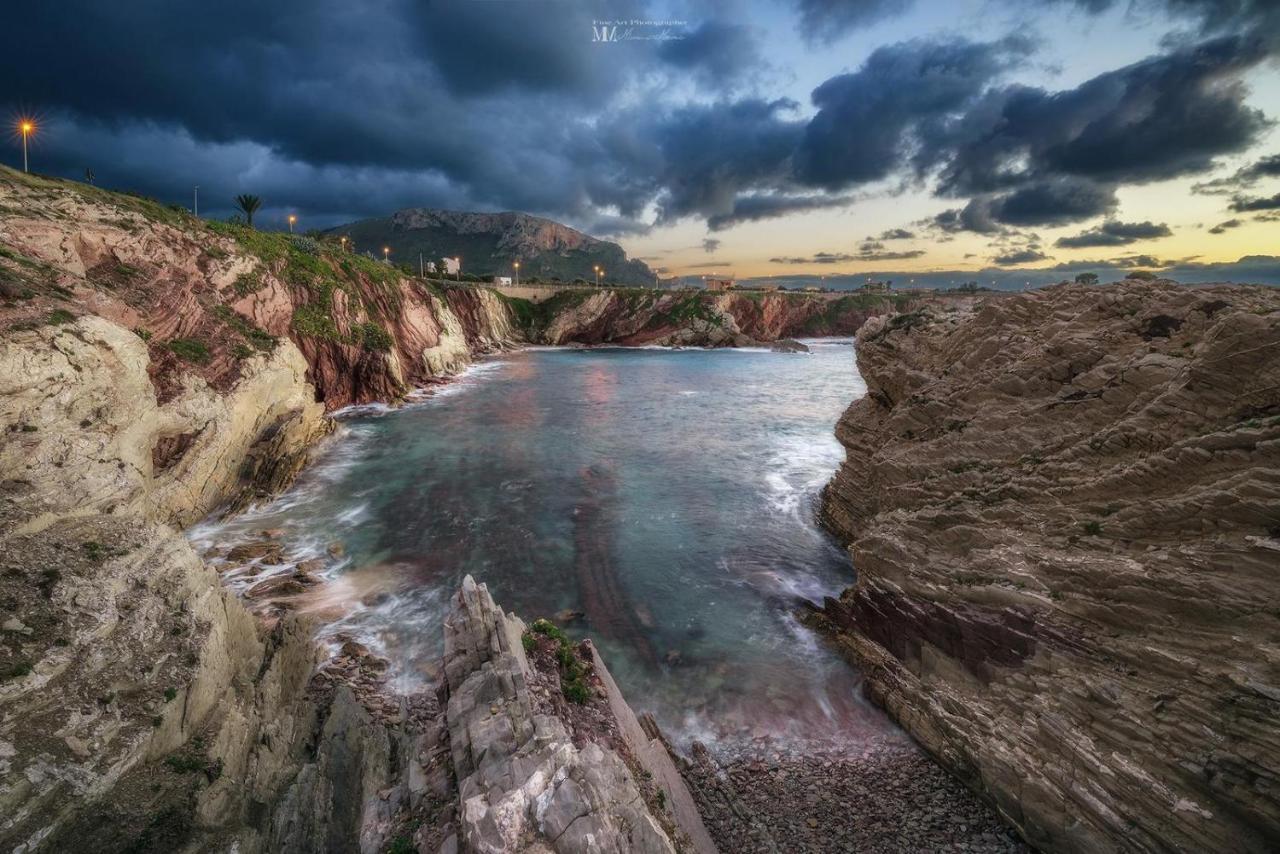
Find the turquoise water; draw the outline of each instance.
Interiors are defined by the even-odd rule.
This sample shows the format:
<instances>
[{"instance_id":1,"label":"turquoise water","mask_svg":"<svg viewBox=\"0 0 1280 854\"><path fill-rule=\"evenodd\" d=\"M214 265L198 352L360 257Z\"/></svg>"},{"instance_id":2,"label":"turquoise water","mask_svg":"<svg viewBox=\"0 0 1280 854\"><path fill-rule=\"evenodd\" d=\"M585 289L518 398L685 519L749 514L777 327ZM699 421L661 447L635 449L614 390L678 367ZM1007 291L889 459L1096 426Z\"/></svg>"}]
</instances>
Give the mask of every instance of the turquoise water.
<instances>
[{"instance_id":1,"label":"turquoise water","mask_svg":"<svg viewBox=\"0 0 1280 854\"><path fill-rule=\"evenodd\" d=\"M398 410L366 409L345 415L343 433L285 496L226 524L198 526L191 535L200 546L231 544L265 528L283 528L291 559L324 556L329 584L302 604L323 619L325 636L352 633L391 659L393 677L405 690L427 686L434 680L446 599L468 572L489 585L498 603L528 619L574 610L584 615L566 626L571 635L593 637L633 707L654 712L666 731L683 742L696 737L718 745L767 736L795 739L857 739L888 726L860 697L857 674L793 619L795 599L835 594L853 580L847 557L814 523L817 495L843 456L832 429L843 408L864 392L848 342L812 342L808 356L759 350L537 349L506 354L476 366L457 382ZM345 549L340 558L328 558L325 547L338 540Z\"/></svg>"}]
</instances>

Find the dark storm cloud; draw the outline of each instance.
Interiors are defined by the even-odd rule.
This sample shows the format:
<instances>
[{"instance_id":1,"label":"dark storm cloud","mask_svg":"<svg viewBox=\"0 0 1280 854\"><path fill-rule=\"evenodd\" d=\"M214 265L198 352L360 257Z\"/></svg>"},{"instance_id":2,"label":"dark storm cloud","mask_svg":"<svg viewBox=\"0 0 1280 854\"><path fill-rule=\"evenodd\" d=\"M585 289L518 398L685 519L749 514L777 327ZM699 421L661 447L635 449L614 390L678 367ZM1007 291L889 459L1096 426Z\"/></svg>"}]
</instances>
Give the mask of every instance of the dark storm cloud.
<instances>
[{"instance_id":1,"label":"dark storm cloud","mask_svg":"<svg viewBox=\"0 0 1280 854\"><path fill-rule=\"evenodd\" d=\"M857 260L859 256L843 253L834 253L820 252L811 256L793 257L778 257L769 259L771 263L777 263L794 265L817 264L832 264L849 262Z\"/></svg>"},{"instance_id":2,"label":"dark storm cloud","mask_svg":"<svg viewBox=\"0 0 1280 854\"><path fill-rule=\"evenodd\" d=\"M1243 223L1238 219L1232 219L1223 222L1209 229L1209 233L1216 235L1222 234L1229 230L1240 227Z\"/></svg>"},{"instance_id":3,"label":"dark storm cloud","mask_svg":"<svg viewBox=\"0 0 1280 854\"><path fill-rule=\"evenodd\" d=\"M1029 248L1015 250L994 257L995 263L1001 265L1016 265L1034 262L1044 260L1048 257L1042 252L1037 249Z\"/></svg>"},{"instance_id":4,"label":"dark storm cloud","mask_svg":"<svg viewBox=\"0 0 1280 854\"><path fill-rule=\"evenodd\" d=\"M872 25L886 19L902 14L913 5L913 0L797 0L796 4L800 15L798 24L800 32L808 39L820 42L831 42L853 30Z\"/></svg>"},{"instance_id":5,"label":"dark storm cloud","mask_svg":"<svg viewBox=\"0 0 1280 854\"><path fill-rule=\"evenodd\" d=\"M698 75L708 87L724 87L760 69L762 63L756 38L749 27L712 18L700 24L683 37L664 42L658 52L659 56L673 67Z\"/></svg>"},{"instance_id":6,"label":"dark storm cloud","mask_svg":"<svg viewBox=\"0 0 1280 854\"><path fill-rule=\"evenodd\" d=\"M916 250L886 251L882 250L868 251L860 253L859 260L872 261L904 260L921 257L926 254L925 250L920 250Z\"/></svg>"},{"instance_id":7,"label":"dark storm cloud","mask_svg":"<svg viewBox=\"0 0 1280 854\"><path fill-rule=\"evenodd\" d=\"M1232 211L1241 212L1264 211L1280 209L1280 192L1275 195L1268 197L1251 197L1237 196L1233 201L1230 207Z\"/></svg>"},{"instance_id":8,"label":"dark storm cloud","mask_svg":"<svg viewBox=\"0 0 1280 854\"><path fill-rule=\"evenodd\" d=\"M1240 76L1266 58L1268 49L1259 38L1231 36L1175 51L1099 75L1076 88L1055 93L1021 85L991 90L965 114L924 124L914 165L922 172L940 165L939 192L950 196L997 191L1044 178L1067 176L1109 184L1150 182L1192 174L1211 168L1215 157L1244 150L1257 141L1270 124L1263 113L1246 105L1247 90Z\"/></svg>"},{"instance_id":9,"label":"dark storm cloud","mask_svg":"<svg viewBox=\"0 0 1280 854\"><path fill-rule=\"evenodd\" d=\"M846 197L834 197L822 195L805 195L795 196L762 194L741 196L734 200L728 213L713 215L707 219L709 227L713 230L720 230L744 222L775 218L797 212L805 212L848 205L852 200Z\"/></svg>"},{"instance_id":10,"label":"dark storm cloud","mask_svg":"<svg viewBox=\"0 0 1280 854\"><path fill-rule=\"evenodd\" d=\"M1193 185L1192 189L1196 192L1207 194L1225 194L1251 187L1260 181L1267 178L1280 177L1280 154L1273 154L1262 158L1255 162L1238 170L1231 176Z\"/></svg>"},{"instance_id":11,"label":"dark storm cloud","mask_svg":"<svg viewBox=\"0 0 1280 854\"><path fill-rule=\"evenodd\" d=\"M360 5L334 0L229 1L205 5L144 0L120 4L70 0L14 6L0 31L0 90L55 112L37 153L38 168L78 177L91 165L104 185L131 188L184 204L196 182L211 213L240 191L263 195L270 211L298 210L319 224L411 206L527 210L611 234L641 233L655 225L699 217L712 228L852 204L851 190L881 181L918 182L956 203L935 222L937 230L1002 234L1013 228L1084 221L1112 211L1118 187L1203 172L1221 155L1243 151L1269 127L1266 118L1246 105L1243 75L1275 51L1273 0L1160 0L1181 17L1223 36L1196 46L1184 45L1058 93L1006 83L1004 77L1028 60L1032 46L1022 38L980 43L959 39L909 41L877 48L855 71L833 77L814 89L811 120L792 101L753 94L765 61L750 28L717 16L696 22L681 41L602 44L591 42L591 20L638 17L648 4L606 0L559 3L388 0ZM908 0L797 0L801 27L815 39L879 21L907 9ZM1269 211L1274 200L1247 195L1247 182L1274 173L1275 155L1249 167L1230 190L1244 210Z\"/></svg>"},{"instance_id":12,"label":"dark storm cloud","mask_svg":"<svg viewBox=\"0 0 1280 854\"><path fill-rule=\"evenodd\" d=\"M620 171L631 164L598 147L592 115L637 75L689 74L688 60L660 55L656 43L591 44L590 20L639 11L616 0L589 0L585 3L465 2L419 3L401 0L358 6L333 0L284 0L269 4L237 0L211 5L139 2L108 6L87 0L30 5L12 11L0 32L0 90L55 111L64 132L53 151L55 127L41 139L51 164L76 177L91 163L106 186L147 186L167 201L185 199L190 183L202 183L210 203L244 191L315 206L315 217L381 213L406 204L519 209L610 226L615 233L641 227L632 221L656 190L644 181L644 164L631 174ZM695 65L717 75L754 60L738 30L705 26L692 36L728 36L704 41ZM170 149L159 140L166 134L185 143ZM342 185L359 171L360 190ZM610 206L622 214L610 220L600 212ZM280 187L283 174L298 182Z\"/></svg>"},{"instance_id":13,"label":"dark storm cloud","mask_svg":"<svg viewBox=\"0 0 1280 854\"><path fill-rule=\"evenodd\" d=\"M1172 232L1167 225L1150 222L1132 223L1110 220L1095 228L1087 230L1077 235L1059 238L1054 245L1063 248L1076 248L1118 246L1127 245L1143 240L1162 238L1170 236Z\"/></svg>"},{"instance_id":14,"label":"dark storm cloud","mask_svg":"<svg viewBox=\"0 0 1280 854\"><path fill-rule=\"evenodd\" d=\"M906 138L913 133L919 124L962 109L974 101L994 78L1025 58L1032 51L1028 40L1013 38L994 43L977 43L964 40L907 42L876 49L858 71L831 78L815 89L811 98L818 111L807 127L795 158L796 175L802 182L832 191L889 177L903 164Z\"/></svg>"},{"instance_id":15,"label":"dark storm cloud","mask_svg":"<svg viewBox=\"0 0 1280 854\"><path fill-rule=\"evenodd\" d=\"M1197 23L1203 32L1218 32L1250 28L1257 29L1271 29L1277 25L1278 9L1274 0L1050 0L1059 4L1075 6L1089 13L1099 13L1117 6L1126 6L1137 11L1157 15L1168 14Z\"/></svg>"},{"instance_id":16,"label":"dark storm cloud","mask_svg":"<svg viewBox=\"0 0 1280 854\"><path fill-rule=\"evenodd\" d=\"M882 241L889 240L896 240L913 239L916 235L912 232L906 229L900 228L893 228L885 231L881 233L878 239Z\"/></svg>"}]
</instances>

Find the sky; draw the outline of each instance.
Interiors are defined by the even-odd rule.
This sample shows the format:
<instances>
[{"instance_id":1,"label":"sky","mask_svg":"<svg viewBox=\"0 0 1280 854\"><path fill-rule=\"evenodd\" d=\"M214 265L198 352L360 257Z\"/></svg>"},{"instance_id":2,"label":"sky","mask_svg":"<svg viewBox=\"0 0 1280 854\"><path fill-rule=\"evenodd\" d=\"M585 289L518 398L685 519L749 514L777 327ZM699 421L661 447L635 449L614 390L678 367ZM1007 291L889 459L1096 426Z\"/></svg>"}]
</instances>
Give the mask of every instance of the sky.
<instances>
[{"instance_id":1,"label":"sky","mask_svg":"<svg viewBox=\"0 0 1280 854\"><path fill-rule=\"evenodd\" d=\"M226 0L222 2L67 0L14 7L0 33L0 97L11 122L33 115L40 126L31 146L32 170L80 179L91 168L98 184L189 206L198 184L202 216L227 217L239 192L262 196L261 226L281 227L290 213L304 226L325 228L410 207L521 211L549 217L619 243L665 276L727 275L847 284L887 276L904 285L974 281L1008 288L1054 281L1087 270L1114 277L1134 269L1159 270L1184 281L1280 281L1280 0L369 0ZM21 148L13 135L0 160L20 166Z\"/></svg>"}]
</instances>

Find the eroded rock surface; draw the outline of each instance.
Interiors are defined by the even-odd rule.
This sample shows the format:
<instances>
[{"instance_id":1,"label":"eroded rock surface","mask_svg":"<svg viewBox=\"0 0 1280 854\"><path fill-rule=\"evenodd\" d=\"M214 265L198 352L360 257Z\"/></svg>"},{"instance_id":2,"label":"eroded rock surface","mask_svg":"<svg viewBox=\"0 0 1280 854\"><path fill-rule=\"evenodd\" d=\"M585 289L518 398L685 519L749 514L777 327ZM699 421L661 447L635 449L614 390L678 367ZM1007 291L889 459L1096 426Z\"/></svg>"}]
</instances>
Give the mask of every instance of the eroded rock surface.
<instances>
[{"instance_id":1,"label":"eroded rock surface","mask_svg":"<svg viewBox=\"0 0 1280 854\"><path fill-rule=\"evenodd\" d=\"M702 845L696 848L669 815L655 816L636 779L633 768L654 777L633 757L595 739L574 739L563 718L539 703L530 690L530 680L537 678L523 648L524 623L497 608L485 587L467 576L445 625L445 671L449 696L446 714L460 800L461 841L463 849L488 854L521 851L592 852L637 852L714 851L695 812L682 818L695 821ZM661 779L662 803L679 798L693 803L677 773Z\"/></svg>"},{"instance_id":2,"label":"eroded rock surface","mask_svg":"<svg viewBox=\"0 0 1280 854\"><path fill-rule=\"evenodd\" d=\"M1280 362L1280 291L1254 287L1185 288L1169 283L1128 282L1101 288L1061 286L953 313L929 310L871 321L859 332L857 358L869 392L847 410L836 432L848 455L825 495L823 518L849 545L858 583L825 607L826 620L866 674L869 693L945 765L986 796L1039 848L1056 851L1138 850L1267 851L1280 847Z\"/></svg>"}]
</instances>

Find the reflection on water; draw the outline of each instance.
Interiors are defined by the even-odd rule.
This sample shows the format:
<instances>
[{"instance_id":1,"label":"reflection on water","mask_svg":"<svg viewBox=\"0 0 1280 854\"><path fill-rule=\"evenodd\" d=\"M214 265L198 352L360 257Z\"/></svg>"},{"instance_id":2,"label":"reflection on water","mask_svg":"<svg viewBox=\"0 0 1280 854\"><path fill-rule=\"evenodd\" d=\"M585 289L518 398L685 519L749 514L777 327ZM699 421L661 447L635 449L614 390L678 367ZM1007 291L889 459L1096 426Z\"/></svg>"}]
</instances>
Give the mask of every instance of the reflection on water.
<instances>
[{"instance_id":1,"label":"reflection on water","mask_svg":"<svg viewBox=\"0 0 1280 854\"><path fill-rule=\"evenodd\" d=\"M321 557L329 584L307 592L299 605L323 617L328 635L352 634L389 658L400 687L421 687L434 678L446 598L467 572L488 583L499 603L528 619L578 611L569 633L594 637L633 706L654 714L676 739L695 737L723 746L768 734L799 739L860 738L885 733L888 724L859 697L858 677L790 616L795 597L832 595L851 581L846 557L813 523L816 497L842 456L831 432L840 412L863 390L849 345L823 341L807 356L758 351L530 350L478 365L463 378L395 412L376 407L350 413L330 452L281 499L222 525L198 526L191 535L202 546L238 541L261 529L281 528L291 561Z\"/></svg>"}]
</instances>

